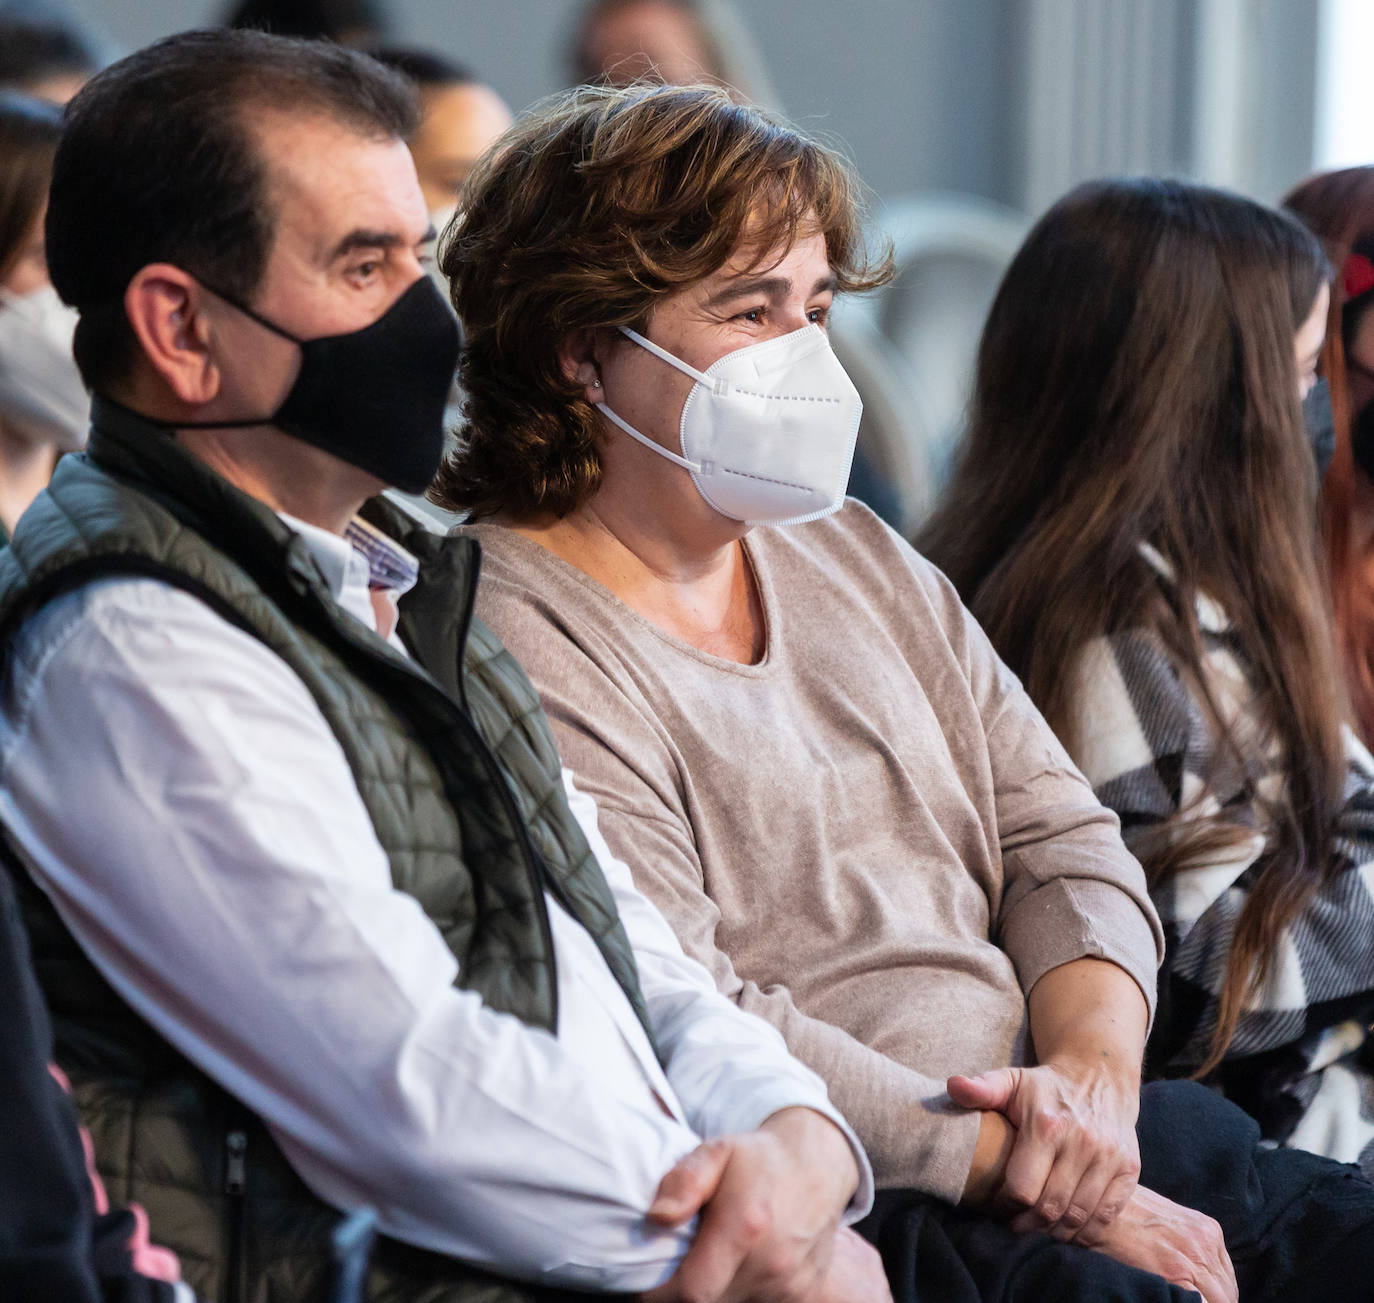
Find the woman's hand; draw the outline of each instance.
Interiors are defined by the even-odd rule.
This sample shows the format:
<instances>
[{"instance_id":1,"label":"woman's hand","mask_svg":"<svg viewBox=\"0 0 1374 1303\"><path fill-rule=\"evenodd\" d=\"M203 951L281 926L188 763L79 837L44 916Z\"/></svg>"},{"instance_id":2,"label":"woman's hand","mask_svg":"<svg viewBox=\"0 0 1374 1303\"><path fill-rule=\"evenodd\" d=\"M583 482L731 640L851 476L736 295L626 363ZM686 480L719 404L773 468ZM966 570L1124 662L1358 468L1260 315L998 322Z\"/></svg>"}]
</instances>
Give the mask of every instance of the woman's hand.
<instances>
[{"instance_id":1,"label":"woman's hand","mask_svg":"<svg viewBox=\"0 0 1374 1303\"><path fill-rule=\"evenodd\" d=\"M954 1076L947 1081L950 1097L958 1106L1001 1113L1016 1130L995 1195L1023 1210L1012 1225L1019 1230L1044 1229L1062 1239L1095 1245L1126 1205L1136 1187L1140 1166L1135 1127L1139 1094L1132 1077L1123 1082L1106 1067L1067 1059L1030 1068L1003 1068L972 1077Z\"/></svg>"},{"instance_id":2,"label":"woman's hand","mask_svg":"<svg viewBox=\"0 0 1374 1303\"><path fill-rule=\"evenodd\" d=\"M1093 1248L1124 1264L1160 1275L1171 1283L1198 1292L1206 1303L1238 1303L1238 1289L1233 1267L1218 1224L1212 1218L1175 1203L1139 1185L1121 1214Z\"/></svg>"},{"instance_id":3,"label":"woman's hand","mask_svg":"<svg viewBox=\"0 0 1374 1303\"><path fill-rule=\"evenodd\" d=\"M954 1104L984 1112L984 1125L966 1197L1009 1200L1025 1214L1012 1224L1021 1229L1045 1229L1062 1239L1095 1245L1135 1190L1140 1166L1135 1127L1139 1105L1140 1069L1149 1011L1140 988L1123 969L1107 961L1084 957L1049 970L1033 985L1028 1001L1031 1036L1040 1057L1039 1067L995 1069L974 1077L952 1076L946 1085ZM988 1124L996 1114L1011 1132L998 1135Z\"/></svg>"}]
</instances>

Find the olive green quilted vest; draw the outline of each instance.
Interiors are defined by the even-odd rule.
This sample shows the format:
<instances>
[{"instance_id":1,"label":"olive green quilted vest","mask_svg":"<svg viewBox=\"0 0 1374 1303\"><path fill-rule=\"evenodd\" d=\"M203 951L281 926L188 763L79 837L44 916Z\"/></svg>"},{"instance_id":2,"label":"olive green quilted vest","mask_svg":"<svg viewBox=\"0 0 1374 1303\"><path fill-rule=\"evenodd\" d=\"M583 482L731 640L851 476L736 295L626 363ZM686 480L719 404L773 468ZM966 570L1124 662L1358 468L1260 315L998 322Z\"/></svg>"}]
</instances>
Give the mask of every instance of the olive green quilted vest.
<instances>
[{"instance_id":1,"label":"olive green quilted vest","mask_svg":"<svg viewBox=\"0 0 1374 1303\"><path fill-rule=\"evenodd\" d=\"M141 418L99 401L88 455L66 458L0 558L0 649L23 619L53 597L93 578L121 574L150 575L187 590L280 656L304 682L342 747L399 889L417 899L460 963L458 981L489 1005L551 1031L557 1027L557 987L544 892L549 891L589 930L643 1022L646 1018L630 948L604 878L563 796L557 751L534 690L505 648L471 613L480 556L473 540L435 536L380 499L366 513L419 558L421 580L401 601L399 631L416 658L411 662L338 607L304 544L268 508L238 491ZM328 1235L340 1216L307 1191L260 1122L172 1048L122 1001L87 962L43 894L17 870L39 978L53 1013L59 1063L70 1077L113 1202L144 1205L156 1238L180 1254L186 1279L212 1303L323 1303L329 1278ZM383 1239L375 1256L367 1298L380 1303L511 1303L565 1295L497 1280L453 1260Z\"/></svg>"}]
</instances>

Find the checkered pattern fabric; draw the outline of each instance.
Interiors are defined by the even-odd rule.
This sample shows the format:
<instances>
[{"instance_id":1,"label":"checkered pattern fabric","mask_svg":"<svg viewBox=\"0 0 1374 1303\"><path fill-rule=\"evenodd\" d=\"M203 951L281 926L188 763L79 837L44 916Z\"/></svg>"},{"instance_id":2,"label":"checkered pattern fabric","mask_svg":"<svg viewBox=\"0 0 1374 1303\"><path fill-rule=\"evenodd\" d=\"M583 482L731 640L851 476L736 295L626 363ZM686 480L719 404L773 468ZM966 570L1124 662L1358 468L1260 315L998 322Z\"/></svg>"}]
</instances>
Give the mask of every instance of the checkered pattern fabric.
<instances>
[{"instance_id":1,"label":"checkered pattern fabric","mask_svg":"<svg viewBox=\"0 0 1374 1303\"><path fill-rule=\"evenodd\" d=\"M1103 803L1118 812L1127 844L1140 851L1162 822L1176 816L1220 819L1238 830L1237 842L1157 886L1152 894L1165 929L1167 950L1148 1062L1155 1075L1191 1075L1207 1057L1234 928L1269 850L1268 814L1282 778L1248 679L1245 657L1225 613L1204 598L1198 604L1208 690L1237 740L1239 756L1217 747L1209 716L1156 636L1143 630L1129 630L1089 645L1076 668L1070 749ZM1250 993L1215 1085L1255 1114L1266 1137L1374 1169L1374 1050L1368 1027L1374 1012L1374 759L1347 730L1347 779L1334 831L1333 862L1321 888L1281 936L1268 980ZM1167 578L1159 558L1147 558Z\"/></svg>"}]
</instances>

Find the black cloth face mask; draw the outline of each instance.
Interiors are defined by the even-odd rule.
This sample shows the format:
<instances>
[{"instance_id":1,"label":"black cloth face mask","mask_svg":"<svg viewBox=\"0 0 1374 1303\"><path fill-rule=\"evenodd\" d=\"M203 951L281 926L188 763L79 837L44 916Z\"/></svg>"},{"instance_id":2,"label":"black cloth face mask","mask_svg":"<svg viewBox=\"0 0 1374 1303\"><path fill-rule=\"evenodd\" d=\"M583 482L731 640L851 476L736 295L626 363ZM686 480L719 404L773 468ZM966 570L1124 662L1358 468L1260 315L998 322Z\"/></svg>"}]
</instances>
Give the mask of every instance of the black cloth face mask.
<instances>
[{"instance_id":1,"label":"black cloth face mask","mask_svg":"<svg viewBox=\"0 0 1374 1303\"><path fill-rule=\"evenodd\" d=\"M1352 453L1356 464L1368 479L1374 480L1374 402L1369 402L1356 412L1351 424L1351 437Z\"/></svg>"},{"instance_id":2,"label":"black cloth face mask","mask_svg":"<svg viewBox=\"0 0 1374 1303\"><path fill-rule=\"evenodd\" d=\"M1302 412L1304 425L1312 446L1317 468L1319 481L1324 478L1334 456L1335 442L1334 418L1328 381L1324 377L1315 382L1302 402Z\"/></svg>"},{"instance_id":3,"label":"black cloth face mask","mask_svg":"<svg viewBox=\"0 0 1374 1303\"><path fill-rule=\"evenodd\" d=\"M270 416L209 422L176 422L176 429L217 429L271 425L408 493L423 493L438 472L444 449L443 415L455 373L462 338L457 320L429 276L420 276L379 319L355 332L302 340L211 285L207 289L264 328L296 344L301 350L301 368L281 405Z\"/></svg>"}]
</instances>

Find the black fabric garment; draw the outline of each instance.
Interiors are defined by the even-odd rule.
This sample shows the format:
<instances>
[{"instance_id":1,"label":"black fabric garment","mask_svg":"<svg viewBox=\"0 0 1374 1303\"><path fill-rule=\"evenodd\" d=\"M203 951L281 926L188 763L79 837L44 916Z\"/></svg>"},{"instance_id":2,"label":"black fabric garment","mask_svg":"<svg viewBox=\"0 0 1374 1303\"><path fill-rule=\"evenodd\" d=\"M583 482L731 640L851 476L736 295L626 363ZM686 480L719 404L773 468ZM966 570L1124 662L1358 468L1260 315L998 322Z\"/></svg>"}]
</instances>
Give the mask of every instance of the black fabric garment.
<instances>
[{"instance_id":1,"label":"black fabric garment","mask_svg":"<svg viewBox=\"0 0 1374 1303\"><path fill-rule=\"evenodd\" d=\"M1142 1160L1141 1184L1212 1217L1221 1225L1236 1271L1242 1303L1365 1303L1374 1298L1374 1186L1355 1169L1296 1150L1260 1148L1256 1123L1216 1093L1191 1082L1166 1082L1144 1087L1138 1129ZM855 1228L881 1250L896 1303L1010 1303L1014 1300L1054 1300L1058 1303L1168 1303L1199 1298L1197 1294L1078 1246L1065 1245L1044 1234L1017 1235L991 1216L959 1209L911 1190L882 1190L871 1214Z\"/></svg>"},{"instance_id":2,"label":"black fabric garment","mask_svg":"<svg viewBox=\"0 0 1374 1303\"><path fill-rule=\"evenodd\" d=\"M0 1299L12 1303L165 1303L173 1297L170 1287L134 1273L128 1247L134 1228L133 1215L123 1210L97 1216L73 1103L47 1069L53 1046L47 1012L30 967L28 945L8 875L0 869L0 1074Z\"/></svg>"}]
</instances>

